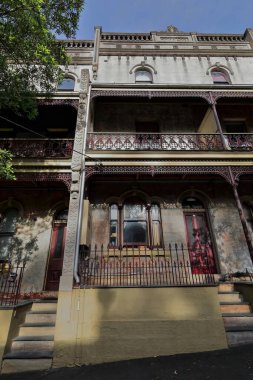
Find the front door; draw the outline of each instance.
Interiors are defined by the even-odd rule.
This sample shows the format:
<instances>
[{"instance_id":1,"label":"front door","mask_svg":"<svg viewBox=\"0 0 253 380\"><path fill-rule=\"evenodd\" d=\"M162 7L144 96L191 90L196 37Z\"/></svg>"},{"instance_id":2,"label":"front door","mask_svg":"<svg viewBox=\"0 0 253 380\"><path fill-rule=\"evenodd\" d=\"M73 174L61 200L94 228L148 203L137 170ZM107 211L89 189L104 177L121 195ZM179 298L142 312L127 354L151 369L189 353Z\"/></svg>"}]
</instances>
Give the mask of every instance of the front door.
<instances>
[{"instance_id":1,"label":"front door","mask_svg":"<svg viewBox=\"0 0 253 380\"><path fill-rule=\"evenodd\" d=\"M66 222L58 222L60 223L55 222L53 228L53 232L51 241L51 245L49 259L46 284L45 288L46 290L55 291L59 289L59 285L60 277L62 273L63 259L65 243L66 231L67 226Z\"/></svg>"},{"instance_id":2,"label":"front door","mask_svg":"<svg viewBox=\"0 0 253 380\"><path fill-rule=\"evenodd\" d=\"M189 250L190 261L192 269L192 273L196 274L213 273L217 273L214 254L212 245L210 232L207 221L206 214L205 212L185 212L185 219L187 238Z\"/></svg>"}]
</instances>

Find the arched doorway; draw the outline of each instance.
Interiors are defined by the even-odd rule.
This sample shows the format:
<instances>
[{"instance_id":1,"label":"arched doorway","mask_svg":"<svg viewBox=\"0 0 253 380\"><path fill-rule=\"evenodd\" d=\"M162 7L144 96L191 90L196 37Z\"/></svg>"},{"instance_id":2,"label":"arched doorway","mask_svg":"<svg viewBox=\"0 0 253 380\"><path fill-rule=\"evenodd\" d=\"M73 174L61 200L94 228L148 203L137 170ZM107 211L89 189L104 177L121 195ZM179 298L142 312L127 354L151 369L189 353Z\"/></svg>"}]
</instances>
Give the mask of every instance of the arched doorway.
<instances>
[{"instance_id":1,"label":"arched doorway","mask_svg":"<svg viewBox=\"0 0 253 380\"><path fill-rule=\"evenodd\" d=\"M206 210L204 205L198 198L189 196L183 199L182 204L184 212L185 223L187 240L190 259L193 274L217 273L217 269L216 265L213 245Z\"/></svg>"},{"instance_id":2,"label":"arched doorway","mask_svg":"<svg viewBox=\"0 0 253 380\"><path fill-rule=\"evenodd\" d=\"M51 239L49 258L48 265L46 281L45 290L55 291L59 289L59 285L60 277L62 273L63 260L65 244L66 233L68 213L68 209L64 209L57 213L55 216L53 224L53 231Z\"/></svg>"}]
</instances>

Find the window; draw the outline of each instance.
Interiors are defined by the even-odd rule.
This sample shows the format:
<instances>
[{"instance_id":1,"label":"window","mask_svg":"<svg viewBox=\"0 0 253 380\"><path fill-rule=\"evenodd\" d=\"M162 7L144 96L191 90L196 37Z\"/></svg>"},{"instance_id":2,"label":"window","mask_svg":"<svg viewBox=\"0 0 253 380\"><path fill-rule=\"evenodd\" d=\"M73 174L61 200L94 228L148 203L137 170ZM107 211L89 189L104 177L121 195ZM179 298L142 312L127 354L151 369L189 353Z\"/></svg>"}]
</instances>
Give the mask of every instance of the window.
<instances>
[{"instance_id":1,"label":"window","mask_svg":"<svg viewBox=\"0 0 253 380\"><path fill-rule=\"evenodd\" d=\"M112 204L110 207L110 231L109 244L114 247L123 246L129 246L133 247L144 246L151 247L149 246L158 247L162 246L162 234L161 227L160 208L158 204L147 205L142 200L134 198L129 198L124 204L122 208L119 208L117 204Z\"/></svg>"},{"instance_id":2,"label":"window","mask_svg":"<svg viewBox=\"0 0 253 380\"><path fill-rule=\"evenodd\" d=\"M2 217L0 223L0 259L4 259L8 257L8 248L10 245L12 241L13 235L15 234L16 228L16 224L18 217L19 214L18 209L11 207L6 210L2 215Z\"/></svg>"},{"instance_id":3,"label":"window","mask_svg":"<svg viewBox=\"0 0 253 380\"><path fill-rule=\"evenodd\" d=\"M211 73L212 79L214 84L230 84L230 82L229 75L226 73L220 70L212 70Z\"/></svg>"},{"instance_id":4,"label":"window","mask_svg":"<svg viewBox=\"0 0 253 380\"><path fill-rule=\"evenodd\" d=\"M58 85L58 91L74 91L75 84L75 80L71 78L64 78Z\"/></svg>"},{"instance_id":5,"label":"window","mask_svg":"<svg viewBox=\"0 0 253 380\"><path fill-rule=\"evenodd\" d=\"M149 71L144 69L140 69L135 71L135 82L153 83L152 73Z\"/></svg>"}]
</instances>

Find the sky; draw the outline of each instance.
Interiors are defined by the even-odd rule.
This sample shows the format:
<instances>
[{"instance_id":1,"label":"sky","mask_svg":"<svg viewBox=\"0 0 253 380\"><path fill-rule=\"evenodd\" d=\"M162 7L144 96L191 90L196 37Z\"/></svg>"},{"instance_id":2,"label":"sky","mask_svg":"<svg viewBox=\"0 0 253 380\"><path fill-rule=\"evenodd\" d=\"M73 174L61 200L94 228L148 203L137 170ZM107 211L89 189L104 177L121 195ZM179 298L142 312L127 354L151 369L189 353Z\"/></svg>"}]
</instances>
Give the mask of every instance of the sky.
<instances>
[{"instance_id":1,"label":"sky","mask_svg":"<svg viewBox=\"0 0 253 380\"><path fill-rule=\"evenodd\" d=\"M79 29L76 35L76 39L94 39L94 26L102 26L103 32L145 32L166 30L167 26L172 25L176 26L180 31L206 33L234 33L243 34L247 27L253 28L253 0L148 0L85 0L85 7L80 19Z\"/></svg>"}]
</instances>

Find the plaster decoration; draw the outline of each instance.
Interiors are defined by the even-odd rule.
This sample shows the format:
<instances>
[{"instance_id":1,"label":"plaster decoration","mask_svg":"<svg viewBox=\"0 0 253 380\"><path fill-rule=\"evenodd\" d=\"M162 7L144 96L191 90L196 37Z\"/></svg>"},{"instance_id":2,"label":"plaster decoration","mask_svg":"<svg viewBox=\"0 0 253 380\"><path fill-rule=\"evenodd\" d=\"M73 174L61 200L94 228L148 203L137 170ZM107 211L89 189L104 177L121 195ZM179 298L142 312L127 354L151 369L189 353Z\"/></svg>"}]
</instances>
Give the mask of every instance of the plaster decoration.
<instances>
[{"instance_id":1,"label":"plaster decoration","mask_svg":"<svg viewBox=\"0 0 253 380\"><path fill-rule=\"evenodd\" d=\"M227 66L220 63L221 62L216 62L216 63L209 66L206 72L206 75L209 75L212 70L215 69L219 69L224 70L229 72L229 74L234 75L234 73L232 69Z\"/></svg>"},{"instance_id":2,"label":"plaster decoration","mask_svg":"<svg viewBox=\"0 0 253 380\"><path fill-rule=\"evenodd\" d=\"M74 255L75 251L76 242L77 224L78 218L79 200L79 196L75 197L77 198L70 198L69 210L67 226L67 233L64 254L63 269L62 273L62 277L70 275L73 276Z\"/></svg>"},{"instance_id":3,"label":"plaster decoration","mask_svg":"<svg viewBox=\"0 0 253 380\"><path fill-rule=\"evenodd\" d=\"M38 101L38 105L57 106L69 106L74 107L77 111L78 109L78 100L74 99L57 99L51 98L53 99L39 99ZM56 94L57 96L57 93Z\"/></svg>"},{"instance_id":4,"label":"plaster decoration","mask_svg":"<svg viewBox=\"0 0 253 380\"><path fill-rule=\"evenodd\" d=\"M172 25L171 25L167 27L167 32L170 33L179 33L179 32L178 28Z\"/></svg>"},{"instance_id":5,"label":"plaster decoration","mask_svg":"<svg viewBox=\"0 0 253 380\"><path fill-rule=\"evenodd\" d=\"M157 74L157 72L155 68L151 65L146 63L145 61L141 61L140 64L135 64L137 65L133 66L129 72L129 74L132 74L135 70L140 69L146 70L145 69L145 68L150 69L151 69L154 74ZM145 60L145 57L144 58Z\"/></svg>"},{"instance_id":6,"label":"plaster decoration","mask_svg":"<svg viewBox=\"0 0 253 380\"><path fill-rule=\"evenodd\" d=\"M63 270L60 284L60 288L66 290L72 290L72 281L68 281L73 277L74 263L74 259L76 243L80 198L80 175L79 171L82 167L83 155L79 153L83 151L84 136L86 127L85 122L87 106L87 98L89 83L89 71L85 68L81 73L81 84L82 92L80 92L80 99L77 120L73 155L72 160L72 170L73 168L72 176L71 195L70 199L67 229L66 241L64 253Z\"/></svg>"},{"instance_id":7,"label":"plaster decoration","mask_svg":"<svg viewBox=\"0 0 253 380\"><path fill-rule=\"evenodd\" d=\"M32 182L63 182L66 187L67 187L68 191L70 191L71 181L71 174L69 173L50 173L46 172L42 173L38 172L36 173L17 173L15 174L17 179L17 181ZM0 179L0 182L6 181L4 179Z\"/></svg>"},{"instance_id":8,"label":"plaster decoration","mask_svg":"<svg viewBox=\"0 0 253 380\"><path fill-rule=\"evenodd\" d=\"M109 209L109 204L105 203L101 203L103 204L92 204L90 205L92 209L101 209L105 210Z\"/></svg>"},{"instance_id":9,"label":"plaster decoration","mask_svg":"<svg viewBox=\"0 0 253 380\"><path fill-rule=\"evenodd\" d=\"M180 204L176 203L172 202L174 203L170 203L164 202L160 204L161 209L175 209L182 208Z\"/></svg>"}]
</instances>

